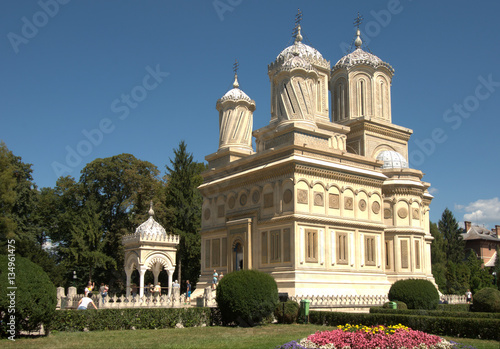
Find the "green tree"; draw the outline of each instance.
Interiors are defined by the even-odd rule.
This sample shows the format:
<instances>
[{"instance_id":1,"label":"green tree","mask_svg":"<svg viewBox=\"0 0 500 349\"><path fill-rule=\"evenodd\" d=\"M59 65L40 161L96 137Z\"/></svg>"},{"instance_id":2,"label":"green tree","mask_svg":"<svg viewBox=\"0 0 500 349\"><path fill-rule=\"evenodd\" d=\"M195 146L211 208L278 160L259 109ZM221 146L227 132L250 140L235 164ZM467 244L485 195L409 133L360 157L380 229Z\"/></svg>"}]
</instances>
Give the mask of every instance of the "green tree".
<instances>
[{"instance_id":1,"label":"green tree","mask_svg":"<svg viewBox=\"0 0 500 349\"><path fill-rule=\"evenodd\" d=\"M473 250L469 250L468 257L466 261L466 265L468 266L470 273L470 289L474 295L478 290L487 287L491 287L493 280L493 276L489 274L489 272L482 267L483 263L482 259L478 258L477 254Z\"/></svg>"},{"instance_id":2,"label":"green tree","mask_svg":"<svg viewBox=\"0 0 500 349\"><path fill-rule=\"evenodd\" d=\"M97 204L96 212L100 212L102 225L101 231L104 235L104 245L102 252L116 261L119 270L110 270L104 273L101 269L102 277L112 282L123 277L122 267L124 263L124 249L121 241L123 236L133 232L138 225L147 219L149 204L151 200L158 202L162 199L163 182L158 178L159 172L155 165L145 161L140 160L129 154L122 154L108 158L97 159L86 165L82 172L79 183L81 187L75 194L81 193L81 200L85 202L92 200ZM155 207L155 219L164 226L168 226L166 211L160 207Z\"/></svg>"},{"instance_id":3,"label":"green tree","mask_svg":"<svg viewBox=\"0 0 500 349\"><path fill-rule=\"evenodd\" d=\"M500 275L500 247L497 247L496 249L496 253L495 264L493 269L494 275L494 281L496 285L496 286L500 291L500 279L499 281Z\"/></svg>"},{"instance_id":4,"label":"green tree","mask_svg":"<svg viewBox=\"0 0 500 349\"><path fill-rule=\"evenodd\" d=\"M2 141L0 144L0 211L2 214L0 220L0 239L4 247L6 239L15 239L18 244L23 240L36 240L39 232L38 226L36 220L36 208L38 196L38 192L36 186L33 182L31 164L23 163L21 157L15 156L6 146Z\"/></svg>"},{"instance_id":5,"label":"green tree","mask_svg":"<svg viewBox=\"0 0 500 349\"><path fill-rule=\"evenodd\" d=\"M201 252L200 248L201 240L199 233L201 226L201 217L202 197L197 187L202 184L203 180L200 173L205 170L206 166L193 160L193 155L187 152L187 147L184 141L180 141L178 149L174 149L175 158L170 160L171 166L166 165L167 173L166 178L167 182L165 200L165 204L171 215L171 228L173 233L180 236L180 242L177 255L178 280L183 284L181 280L185 280L189 279L194 286L197 282L201 267L200 264Z\"/></svg>"},{"instance_id":6,"label":"green tree","mask_svg":"<svg viewBox=\"0 0 500 349\"><path fill-rule=\"evenodd\" d=\"M431 245L431 258L432 272L436 283L441 291L442 292L446 292L447 289L446 284L446 264L445 243L444 239L436 223L430 222L430 232L434 239Z\"/></svg>"},{"instance_id":7,"label":"green tree","mask_svg":"<svg viewBox=\"0 0 500 349\"><path fill-rule=\"evenodd\" d=\"M438 224L439 231L440 231L444 238L444 245L446 257L446 260L457 264L463 261L465 257L465 243L462 238L460 229L458 223L455 218L452 212L447 208L443 212L441 219Z\"/></svg>"},{"instance_id":8,"label":"green tree","mask_svg":"<svg viewBox=\"0 0 500 349\"><path fill-rule=\"evenodd\" d=\"M101 267L107 269L108 266L116 268L116 263L113 258L104 253L105 241L105 236L103 232L101 219L97 205L93 200L85 201L83 206L75 214L71 231L71 238L68 247L62 247L61 250L67 257L67 262L71 265L78 265L83 266L88 270L89 280L92 280L93 270L97 267Z\"/></svg>"}]
</instances>

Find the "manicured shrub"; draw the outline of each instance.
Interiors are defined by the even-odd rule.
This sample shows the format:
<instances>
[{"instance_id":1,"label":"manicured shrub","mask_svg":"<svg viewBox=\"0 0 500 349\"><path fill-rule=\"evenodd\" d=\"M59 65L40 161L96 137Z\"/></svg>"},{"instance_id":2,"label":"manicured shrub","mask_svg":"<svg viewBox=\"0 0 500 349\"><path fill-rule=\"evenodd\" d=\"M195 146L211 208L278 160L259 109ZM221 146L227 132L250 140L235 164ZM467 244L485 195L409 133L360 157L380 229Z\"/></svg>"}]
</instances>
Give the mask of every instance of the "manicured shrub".
<instances>
[{"instance_id":1,"label":"manicured shrub","mask_svg":"<svg viewBox=\"0 0 500 349\"><path fill-rule=\"evenodd\" d=\"M1 337L9 337L13 336L17 337L21 331L37 331L43 323L46 333L50 328L57 304L56 288L41 267L27 259L17 255L15 256L0 255L0 304L0 333ZM8 287L17 287L16 289ZM11 277L15 275L15 279Z\"/></svg>"},{"instance_id":2,"label":"manicured shrub","mask_svg":"<svg viewBox=\"0 0 500 349\"><path fill-rule=\"evenodd\" d=\"M436 309L439 302L439 295L435 286L430 281L422 279L408 279L406 280L399 280L392 285L389 291L388 298L392 301L400 301L405 303L408 309Z\"/></svg>"},{"instance_id":3,"label":"manicured shrub","mask_svg":"<svg viewBox=\"0 0 500 349\"><path fill-rule=\"evenodd\" d=\"M221 313L223 323L227 324L234 323L243 326L253 326L259 324L271 315L275 309L278 302L278 292L276 283L272 276L265 273L254 270L240 270L240 271L229 273L222 278L217 286L217 291L216 300Z\"/></svg>"},{"instance_id":4,"label":"manicured shrub","mask_svg":"<svg viewBox=\"0 0 500 349\"><path fill-rule=\"evenodd\" d=\"M279 323L291 324L296 322L299 312L300 307L298 303L292 300L287 300L289 301L279 303L276 307L274 311L274 315ZM283 311L284 308L284 313Z\"/></svg>"},{"instance_id":5,"label":"manicured shrub","mask_svg":"<svg viewBox=\"0 0 500 349\"><path fill-rule=\"evenodd\" d=\"M474 294L473 298L473 302L470 308L472 312L500 312L500 291L496 289L491 287L487 287L480 290Z\"/></svg>"}]
</instances>

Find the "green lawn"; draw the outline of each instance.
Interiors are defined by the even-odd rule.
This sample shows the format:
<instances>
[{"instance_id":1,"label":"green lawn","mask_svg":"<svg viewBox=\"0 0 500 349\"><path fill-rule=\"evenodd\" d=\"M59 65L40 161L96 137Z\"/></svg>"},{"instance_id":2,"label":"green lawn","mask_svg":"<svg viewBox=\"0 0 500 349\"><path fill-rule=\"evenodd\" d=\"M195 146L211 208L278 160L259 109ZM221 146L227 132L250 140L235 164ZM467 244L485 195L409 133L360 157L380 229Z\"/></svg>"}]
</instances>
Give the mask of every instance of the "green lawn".
<instances>
[{"instance_id":1,"label":"green lawn","mask_svg":"<svg viewBox=\"0 0 500 349\"><path fill-rule=\"evenodd\" d=\"M173 329L125 331L79 332L59 332L43 338L25 338L19 339L14 342L7 340L0 340L0 348L34 348L38 349L49 348L83 348L87 349L94 348L156 348L175 348L220 349L227 348L236 349L240 348L271 349L286 342L302 338L319 330L326 330L326 327L315 325L272 325L250 328L216 327ZM447 337L447 339L473 346L479 349L499 349L499 342L495 341L475 340L465 340Z\"/></svg>"}]
</instances>

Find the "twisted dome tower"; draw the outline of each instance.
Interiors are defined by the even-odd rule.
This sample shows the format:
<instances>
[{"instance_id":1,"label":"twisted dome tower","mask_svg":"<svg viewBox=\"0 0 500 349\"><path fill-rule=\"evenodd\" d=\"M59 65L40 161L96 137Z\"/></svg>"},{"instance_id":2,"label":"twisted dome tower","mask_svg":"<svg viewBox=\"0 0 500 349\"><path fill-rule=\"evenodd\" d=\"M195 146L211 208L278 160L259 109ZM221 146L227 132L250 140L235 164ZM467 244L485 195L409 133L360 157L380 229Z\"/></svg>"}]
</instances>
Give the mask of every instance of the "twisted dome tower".
<instances>
[{"instance_id":1,"label":"twisted dome tower","mask_svg":"<svg viewBox=\"0 0 500 349\"><path fill-rule=\"evenodd\" d=\"M328 121L328 86L330 63L315 49L303 43L300 24L298 25L294 43L283 50L268 67L268 73L271 84L271 123L277 123L285 125L291 123L300 124L314 128L317 120Z\"/></svg>"},{"instance_id":2,"label":"twisted dome tower","mask_svg":"<svg viewBox=\"0 0 500 349\"><path fill-rule=\"evenodd\" d=\"M216 108L219 112L219 151L228 148L236 148L243 151L252 152L252 145L253 113L256 109L255 102L239 88L237 73L235 72L233 88L217 101Z\"/></svg>"}]
</instances>

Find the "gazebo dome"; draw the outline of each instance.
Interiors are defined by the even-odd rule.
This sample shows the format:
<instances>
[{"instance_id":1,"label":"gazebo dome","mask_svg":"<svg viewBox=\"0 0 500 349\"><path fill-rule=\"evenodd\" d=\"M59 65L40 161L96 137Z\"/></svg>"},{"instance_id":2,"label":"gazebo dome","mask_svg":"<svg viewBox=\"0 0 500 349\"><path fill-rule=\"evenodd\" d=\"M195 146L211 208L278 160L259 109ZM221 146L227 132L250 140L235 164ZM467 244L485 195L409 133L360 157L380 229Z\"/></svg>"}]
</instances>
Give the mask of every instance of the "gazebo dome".
<instances>
[{"instance_id":1,"label":"gazebo dome","mask_svg":"<svg viewBox=\"0 0 500 349\"><path fill-rule=\"evenodd\" d=\"M384 162L382 169L410 168L409 167L409 165L406 159L399 153L395 151L387 150L382 152L378 155L376 159Z\"/></svg>"},{"instance_id":2,"label":"gazebo dome","mask_svg":"<svg viewBox=\"0 0 500 349\"><path fill-rule=\"evenodd\" d=\"M167 235L166 231L163 226L162 226L157 222L153 219L154 212L151 206L149 212L150 217L146 221L136 228L135 234L138 234L142 236L147 235L152 236Z\"/></svg>"}]
</instances>

